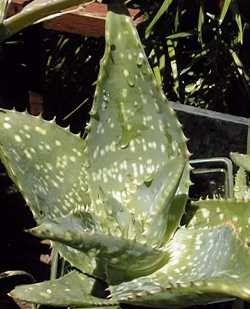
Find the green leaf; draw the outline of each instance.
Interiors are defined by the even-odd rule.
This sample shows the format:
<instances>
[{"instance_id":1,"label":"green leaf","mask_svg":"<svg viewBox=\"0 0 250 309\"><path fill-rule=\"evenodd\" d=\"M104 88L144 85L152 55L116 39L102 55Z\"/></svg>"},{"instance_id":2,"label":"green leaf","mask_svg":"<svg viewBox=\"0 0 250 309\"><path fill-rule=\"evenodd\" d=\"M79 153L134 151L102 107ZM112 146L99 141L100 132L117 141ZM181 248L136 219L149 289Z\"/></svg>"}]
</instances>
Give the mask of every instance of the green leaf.
<instances>
[{"instance_id":1,"label":"green leaf","mask_svg":"<svg viewBox=\"0 0 250 309\"><path fill-rule=\"evenodd\" d=\"M116 305L118 303L116 301L98 298L91 295L91 293L95 283L95 280L84 275L76 271L72 271L72 272L59 279L47 281L40 283L18 286L9 294L13 297L29 303L41 304L60 307L63 306L69 306L72 308L79 307L83 307L87 308L89 307L112 306Z\"/></svg>"},{"instance_id":2,"label":"green leaf","mask_svg":"<svg viewBox=\"0 0 250 309\"><path fill-rule=\"evenodd\" d=\"M86 169L88 162L84 153L85 143L80 137L71 133L67 130L57 126L55 122L49 122L37 117L32 116L26 113L22 113L6 110L0 110L0 136L1 140L0 149L0 157L6 168L10 176L23 195L37 222L41 223L44 219L60 217L68 214L70 211L84 209L89 203L89 198L87 192L86 173ZM91 260L82 253L58 244L54 244L58 248L62 256L76 267L83 271L91 273L93 269Z\"/></svg>"},{"instance_id":3,"label":"green leaf","mask_svg":"<svg viewBox=\"0 0 250 309\"><path fill-rule=\"evenodd\" d=\"M249 188L247 184L247 177L245 169L244 169L240 167L237 172L235 176L234 195L237 200L249 200L250 198L250 192Z\"/></svg>"},{"instance_id":4,"label":"green leaf","mask_svg":"<svg viewBox=\"0 0 250 309\"><path fill-rule=\"evenodd\" d=\"M143 243L153 237L155 245L162 243L162 236L151 235L151 223L155 226L158 219L164 214L164 219L166 223L170 218L179 221L185 205L179 205L181 210L178 214L171 206L169 202L177 189L178 184L189 156L186 145L186 139L176 118L175 114L169 106L165 96L157 84L144 52L142 45L130 17L109 12L107 17L106 32L106 47L99 74L94 102L91 112L91 119L89 127L89 133L86 140L88 155L90 159L89 179L88 180L93 207L92 211L99 219L103 233L136 240ZM110 206L106 206L111 199L118 210L110 215ZM121 219L123 215L126 219L126 231ZM185 182L189 184L189 176L186 172ZM155 186L160 193L154 191ZM173 230L166 232L172 234ZM175 167L176 174L171 164Z\"/></svg>"},{"instance_id":5,"label":"green leaf","mask_svg":"<svg viewBox=\"0 0 250 309\"><path fill-rule=\"evenodd\" d=\"M233 161L237 166L241 167L247 171L250 172L250 155L246 154L232 153L230 153L230 156Z\"/></svg>"},{"instance_id":6,"label":"green leaf","mask_svg":"<svg viewBox=\"0 0 250 309\"><path fill-rule=\"evenodd\" d=\"M88 162L84 153L85 143L78 135L74 135L67 130L60 127L54 122L49 122L37 117L32 116L26 113L21 113L2 109L0 112L0 136L1 140L0 151L0 157L5 165L10 176L19 189L22 193L28 205L31 209L38 224L45 218L56 218L67 214L72 210L85 209L89 203L88 193L87 195L86 169Z\"/></svg>"},{"instance_id":7,"label":"green leaf","mask_svg":"<svg viewBox=\"0 0 250 309\"><path fill-rule=\"evenodd\" d=\"M165 0L161 6L157 13L154 17L152 21L150 23L146 30L146 36L147 38L150 34L154 26L165 12L168 10L171 5L173 1L174 0Z\"/></svg>"},{"instance_id":8,"label":"green leaf","mask_svg":"<svg viewBox=\"0 0 250 309\"><path fill-rule=\"evenodd\" d=\"M2 24L4 20L5 19L9 4L10 4L10 0L1 0L0 5L0 24Z\"/></svg>"},{"instance_id":9,"label":"green leaf","mask_svg":"<svg viewBox=\"0 0 250 309\"><path fill-rule=\"evenodd\" d=\"M72 6L81 4L91 2L90 0L34 0L26 6L23 10L15 15L8 18L4 20L3 24L3 28L0 33L0 42L5 40L23 29L37 22L39 22L44 18L56 14L60 13L60 11Z\"/></svg>"},{"instance_id":10,"label":"green leaf","mask_svg":"<svg viewBox=\"0 0 250 309\"><path fill-rule=\"evenodd\" d=\"M250 259L249 248L243 245L235 233L231 226L226 225L217 227L192 230L188 230L184 228L180 229L166 248L171 256L170 262L161 269L149 276L140 278L127 283L111 287L112 295L116 297L118 301L129 304L152 307L169 307L173 306L178 308L201 304L204 305L212 302L223 301L237 297L247 300L250 300L250 273L249 269L250 263Z\"/></svg>"},{"instance_id":11,"label":"green leaf","mask_svg":"<svg viewBox=\"0 0 250 309\"><path fill-rule=\"evenodd\" d=\"M168 40L168 39L171 40L177 40L177 39L189 37L193 35L192 33L188 32L178 32L180 33L171 34L173 35L169 35L165 38Z\"/></svg>"},{"instance_id":12,"label":"green leaf","mask_svg":"<svg viewBox=\"0 0 250 309\"><path fill-rule=\"evenodd\" d=\"M202 200L193 203L195 207L199 207L198 208L193 218L189 224L189 228L212 227L221 224L227 224L232 226L240 239L247 244L250 240L249 234L250 232L250 209L249 202L245 201L227 200Z\"/></svg>"},{"instance_id":13,"label":"green leaf","mask_svg":"<svg viewBox=\"0 0 250 309\"><path fill-rule=\"evenodd\" d=\"M231 4L232 0L225 0L222 7L219 19L220 24L222 24L226 15Z\"/></svg>"},{"instance_id":14,"label":"green leaf","mask_svg":"<svg viewBox=\"0 0 250 309\"><path fill-rule=\"evenodd\" d=\"M204 1L201 1L199 12L198 23L198 38L201 44L203 44L203 32L202 34L205 17L204 14Z\"/></svg>"},{"instance_id":15,"label":"green leaf","mask_svg":"<svg viewBox=\"0 0 250 309\"><path fill-rule=\"evenodd\" d=\"M133 278L149 274L163 266L169 259L168 255L158 250L152 249L149 245L137 243L136 242L103 234L99 231L98 226L93 224L93 219L87 214L77 214L79 215L70 216L58 219L54 222L44 222L42 225L30 230L32 234L41 238L48 239L61 242L74 248L84 252L90 256L96 259L96 270L93 275L100 277L105 275L108 282L115 284L133 279Z\"/></svg>"},{"instance_id":16,"label":"green leaf","mask_svg":"<svg viewBox=\"0 0 250 309\"><path fill-rule=\"evenodd\" d=\"M243 84L248 94L250 93L249 90L250 78L245 69L238 55L234 50L230 49L229 50L229 51L231 55L236 68L238 72L242 79Z\"/></svg>"},{"instance_id":17,"label":"green leaf","mask_svg":"<svg viewBox=\"0 0 250 309\"><path fill-rule=\"evenodd\" d=\"M122 307L118 306L114 305L116 306L108 306L104 305L106 306L98 306L98 309L119 309ZM78 309L87 309L90 308L88 309L93 308L95 307L87 307L89 308L85 307L83 308L75 308Z\"/></svg>"}]
</instances>

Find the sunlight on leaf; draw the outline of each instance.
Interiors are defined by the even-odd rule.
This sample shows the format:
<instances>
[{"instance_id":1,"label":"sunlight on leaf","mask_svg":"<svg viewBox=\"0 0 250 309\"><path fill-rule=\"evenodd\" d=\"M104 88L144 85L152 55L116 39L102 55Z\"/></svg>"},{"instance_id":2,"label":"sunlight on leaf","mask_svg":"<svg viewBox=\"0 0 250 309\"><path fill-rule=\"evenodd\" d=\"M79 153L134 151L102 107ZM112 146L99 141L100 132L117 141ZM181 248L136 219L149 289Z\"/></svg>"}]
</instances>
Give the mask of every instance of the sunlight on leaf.
<instances>
[{"instance_id":1,"label":"sunlight on leaf","mask_svg":"<svg viewBox=\"0 0 250 309\"><path fill-rule=\"evenodd\" d=\"M219 19L220 24L222 24L227 13L230 6L232 2L232 0L224 0L224 1L221 11Z\"/></svg>"},{"instance_id":2,"label":"sunlight on leaf","mask_svg":"<svg viewBox=\"0 0 250 309\"><path fill-rule=\"evenodd\" d=\"M171 5L173 1L174 0L164 0L163 4L162 5L155 16L154 17L153 19L150 23L146 30L146 36L147 38L150 34L153 28L158 21L161 17L168 9Z\"/></svg>"}]
</instances>

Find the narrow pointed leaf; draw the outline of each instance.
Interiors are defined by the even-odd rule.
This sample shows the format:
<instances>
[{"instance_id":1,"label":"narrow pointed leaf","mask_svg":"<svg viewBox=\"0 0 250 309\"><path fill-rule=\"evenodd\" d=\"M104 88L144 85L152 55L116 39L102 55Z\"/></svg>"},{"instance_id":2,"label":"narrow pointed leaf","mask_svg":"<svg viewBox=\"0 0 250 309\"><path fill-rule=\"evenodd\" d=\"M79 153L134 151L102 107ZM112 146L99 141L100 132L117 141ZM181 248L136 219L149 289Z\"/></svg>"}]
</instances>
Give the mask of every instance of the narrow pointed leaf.
<instances>
[{"instance_id":1,"label":"narrow pointed leaf","mask_svg":"<svg viewBox=\"0 0 250 309\"><path fill-rule=\"evenodd\" d=\"M170 206L168 202L169 198L177 188L185 165L188 159L186 140L174 113L169 106L166 98L158 86L146 57L140 40L130 17L109 12L107 17L106 28L106 47L98 79L94 103L91 112L90 131L86 139L88 155L91 161L88 184L89 183L93 211L100 219L103 232L144 242L148 239L151 227L147 222L149 215L154 222L164 214L165 221L168 229L168 221L170 217L178 224L185 205L179 205L181 210L178 214ZM117 204L117 215L110 216L107 201L112 200ZM157 176L161 177L159 196L150 188L158 187ZM147 197L142 202L143 208L138 201L142 190ZM160 244L162 240L157 231L153 242ZM124 236L125 227L120 218L124 215L127 223L126 236ZM176 175L173 169L168 161L172 161L176 169ZM189 183L188 172L185 176L185 182ZM172 228L166 232L170 236L173 232ZM165 172L165 179L162 177Z\"/></svg>"},{"instance_id":2,"label":"narrow pointed leaf","mask_svg":"<svg viewBox=\"0 0 250 309\"><path fill-rule=\"evenodd\" d=\"M226 15L231 4L232 0L225 0L222 7L219 19L220 24L222 24Z\"/></svg>"},{"instance_id":3,"label":"narrow pointed leaf","mask_svg":"<svg viewBox=\"0 0 250 309\"><path fill-rule=\"evenodd\" d=\"M250 273L249 269L250 263L250 257L249 248L243 245L233 230L230 226L225 225L208 229L202 229L192 230L180 229L176 234L174 238L168 245L167 249L171 256L170 262L161 269L148 277L144 277L116 286L112 286L112 294L121 302L140 306L161 307L171 307L180 308L200 304L204 305L212 302L223 301L237 297L247 300L250 300Z\"/></svg>"},{"instance_id":4,"label":"narrow pointed leaf","mask_svg":"<svg viewBox=\"0 0 250 309\"><path fill-rule=\"evenodd\" d=\"M78 250L84 252L96 260L96 271L93 273L99 277L103 274L106 274L108 281L114 283L130 280L133 278L148 274L149 274L163 266L167 262L169 258L167 254L158 250L153 249L149 246L124 239L103 234L93 224L91 218L85 219L82 214L77 216L70 216L58 219L57 222L44 222L42 225L30 230L32 234L41 238L48 239L61 242Z\"/></svg>"},{"instance_id":5,"label":"narrow pointed leaf","mask_svg":"<svg viewBox=\"0 0 250 309\"><path fill-rule=\"evenodd\" d=\"M167 11L171 4L172 4L173 0L164 0L164 1L157 13L149 25L146 30L146 36L149 36L154 26L165 12Z\"/></svg>"},{"instance_id":6,"label":"narrow pointed leaf","mask_svg":"<svg viewBox=\"0 0 250 309\"><path fill-rule=\"evenodd\" d=\"M72 272L59 279L34 284L18 286L10 293L12 297L16 298L29 303L41 304L60 307L65 306L69 306L72 308L78 307L82 307L86 308L93 307L91 308L102 306L112 306L116 304L116 302L112 300L103 299L92 296L91 294L95 281L95 280L84 275L76 271L72 271Z\"/></svg>"},{"instance_id":7,"label":"narrow pointed leaf","mask_svg":"<svg viewBox=\"0 0 250 309\"><path fill-rule=\"evenodd\" d=\"M198 21L198 38L201 44L203 44L203 26L205 18L204 13L204 1L201 1L200 5Z\"/></svg>"}]
</instances>

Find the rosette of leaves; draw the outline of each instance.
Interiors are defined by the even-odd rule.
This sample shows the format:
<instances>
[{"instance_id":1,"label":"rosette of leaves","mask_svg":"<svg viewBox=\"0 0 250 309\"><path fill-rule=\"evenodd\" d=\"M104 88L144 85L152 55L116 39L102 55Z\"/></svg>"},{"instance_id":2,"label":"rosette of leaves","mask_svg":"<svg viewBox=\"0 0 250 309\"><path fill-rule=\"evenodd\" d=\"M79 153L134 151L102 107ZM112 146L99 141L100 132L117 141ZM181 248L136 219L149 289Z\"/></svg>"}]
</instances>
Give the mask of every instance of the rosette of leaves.
<instances>
[{"instance_id":1,"label":"rosette of leaves","mask_svg":"<svg viewBox=\"0 0 250 309\"><path fill-rule=\"evenodd\" d=\"M74 308L117 307L122 303L151 307L184 307L195 304L206 304L236 297L250 300L249 251L245 237L248 227L242 223L245 218L238 214L238 224L226 219L208 226L214 211L202 213L201 220L193 219L188 227L179 227L184 212L189 186L189 155L181 126L157 83L149 65L137 33L129 16L121 12L116 0L106 19L106 47L97 82L94 101L84 139L59 126L53 121L48 122L41 118L14 111L0 110L0 156L10 176L22 193L38 224L30 232L41 238L50 239L60 254L75 269L61 278L31 285L18 286L10 293L13 297L31 303ZM111 293L109 298L98 297L95 293L96 280L106 281ZM225 208L221 213L226 216Z\"/></svg>"}]
</instances>

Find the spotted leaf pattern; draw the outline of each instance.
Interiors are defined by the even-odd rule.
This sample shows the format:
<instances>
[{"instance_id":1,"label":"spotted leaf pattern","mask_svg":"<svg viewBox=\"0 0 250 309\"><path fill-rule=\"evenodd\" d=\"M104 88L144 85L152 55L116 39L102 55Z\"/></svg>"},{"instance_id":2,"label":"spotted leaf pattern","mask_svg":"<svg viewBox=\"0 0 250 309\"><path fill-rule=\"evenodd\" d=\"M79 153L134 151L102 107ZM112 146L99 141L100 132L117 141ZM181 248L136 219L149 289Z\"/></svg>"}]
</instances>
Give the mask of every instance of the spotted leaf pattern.
<instances>
[{"instance_id":1,"label":"spotted leaf pattern","mask_svg":"<svg viewBox=\"0 0 250 309\"><path fill-rule=\"evenodd\" d=\"M112 295L119 301L140 306L163 307L179 308L188 306L228 300L237 297L248 300L250 296L249 261L250 257L249 248L239 240L234 230L231 226L227 224L210 228L205 228L189 230L182 228L178 230L173 239L169 243L166 248L170 255L170 261L162 268L149 276L136 279L111 288Z\"/></svg>"},{"instance_id":2,"label":"spotted leaf pattern","mask_svg":"<svg viewBox=\"0 0 250 309\"><path fill-rule=\"evenodd\" d=\"M25 298L27 302L32 303L44 303L45 305L61 307L66 306L71 302L71 308L80 307L88 308L89 307L112 306L117 304L117 302L113 300L108 300L95 297L91 295L92 290L94 289L95 281L94 279L85 276L77 271L73 271L59 279L28 285L16 287L12 292L11 295L13 294L16 298L21 299Z\"/></svg>"},{"instance_id":3,"label":"spotted leaf pattern","mask_svg":"<svg viewBox=\"0 0 250 309\"><path fill-rule=\"evenodd\" d=\"M146 57L138 35L129 16L122 15L109 11L106 23L106 47L99 74L94 102L91 112L91 120L88 127L89 133L86 139L86 148L91 162L88 177L91 199L94 212L99 214L103 231L114 233L119 236L150 243L154 246L159 246L170 237L179 225L180 219L184 211L185 199L176 205L174 210L171 206L181 178L183 177L185 184L182 191L177 193L186 197L189 185L189 173L184 173L187 163L189 154L186 145L186 139L176 118L173 111L169 106L166 98L155 79ZM110 208L105 206L110 198L116 203L119 210L109 215ZM125 231L123 222L127 222Z\"/></svg>"},{"instance_id":4,"label":"spotted leaf pattern","mask_svg":"<svg viewBox=\"0 0 250 309\"><path fill-rule=\"evenodd\" d=\"M227 224L232 226L241 241L245 243L250 243L250 209L248 201L228 200L201 200L192 204L197 208L195 215L190 222L188 226L190 228L212 227L222 223Z\"/></svg>"},{"instance_id":5,"label":"spotted leaf pattern","mask_svg":"<svg viewBox=\"0 0 250 309\"><path fill-rule=\"evenodd\" d=\"M56 218L67 214L74 209L84 209L89 204L88 189L86 178L86 168L88 164L87 157L84 155L85 143L80 137L71 133L68 130L58 127L54 121L48 122L38 117L34 117L25 113L19 113L14 111L0 110L0 128L1 140L0 151L1 159L4 163L11 177L23 194L27 204L29 205L37 222L41 222L45 218Z\"/></svg>"},{"instance_id":6,"label":"spotted leaf pattern","mask_svg":"<svg viewBox=\"0 0 250 309\"><path fill-rule=\"evenodd\" d=\"M87 252L89 256L96 256L98 269L93 273L99 277L103 277L111 284L115 284L130 280L141 276L149 274L166 264L169 259L168 253L153 248L146 244L141 244L137 242L108 235L103 234L93 220L88 214L79 214L77 215L61 218L56 221L45 222L41 225L30 230L32 234L41 238L57 241L83 252Z\"/></svg>"},{"instance_id":7,"label":"spotted leaf pattern","mask_svg":"<svg viewBox=\"0 0 250 309\"><path fill-rule=\"evenodd\" d=\"M6 168L10 176L23 195L27 204L30 208L37 222L40 223L46 218L56 218L67 214L72 211L86 208L89 203L89 199L87 191L86 172L86 168L88 161L84 153L85 143L80 137L71 133L67 130L57 126L54 121L48 122L39 117L35 117L28 114L26 112L22 113L6 110L0 110L0 134L1 138L0 149L0 157ZM91 260L81 252L77 253L71 248L57 244L58 249L65 258L76 267L86 272L92 272L93 268Z\"/></svg>"},{"instance_id":8,"label":"spotted leaf pattern","mask_svg":"<svg viewBox=\"0 0 250 309\"><path fill-rule=\"evenodd\" d=\"M153 75L137 33L129 16L109 11L107 16L105 53L101 65L90 121L86 129L86 141L51 122L27 115L5 110L0 110L0 156L12 178L22 192L38 223L30 232L42 238L51 239L62 255L77 269L59 279L36 284L17 287L11 295L25 301L49 305L90 308L98 307L117 308L121 303L150 307L182 307L231 299L235 297L250 300L250 265L248 241L248 204L238 201L234 210L235 201L214 202L214 207L209 204L197 205L198 209L188 227L179 227L184 210L189 186L189 154L181 127ZM105 299L94 296L94 278L104 279L110 286L111 298Z\"/></svg>"}]
</instances>

